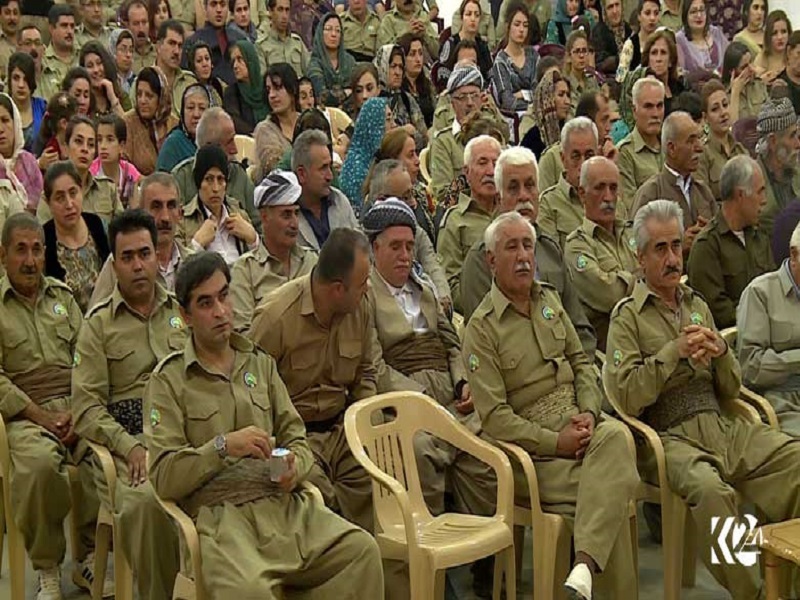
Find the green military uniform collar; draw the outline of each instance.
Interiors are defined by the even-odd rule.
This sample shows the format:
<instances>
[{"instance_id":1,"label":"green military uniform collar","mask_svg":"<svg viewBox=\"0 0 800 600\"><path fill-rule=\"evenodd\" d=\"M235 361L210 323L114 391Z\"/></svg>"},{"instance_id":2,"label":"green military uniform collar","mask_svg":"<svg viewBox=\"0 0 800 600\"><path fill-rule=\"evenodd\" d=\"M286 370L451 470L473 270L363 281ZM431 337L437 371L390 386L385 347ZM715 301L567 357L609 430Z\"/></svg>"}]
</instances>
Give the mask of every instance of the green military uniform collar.
<instances>
[{"instance_id":1,"label":"green military uniform collar","mask_svg":"<svg viewBox=\"0 0 800 600\"><path fill-rule=\"evenodd\" d=\"M363 22L353 15L349 9L342 14L342 20L349 21L359 24L363 24L370 20L373 16L377 17L377 14L368 7L365 10L365 17Z\"/></svg>"},{"instance_id":2,"label":"green military uniform collar","mask_svg":"<svg viewBox=\"0 0 800 600\"><path fill-rule=\"evenodd\" d=\"M726 140L729 144L730 148L730 152L726 152L725 148L717 136L709 133L706 143L713 151L727 158L731 158L739 154L746 154L746 150L743 145L735 140L729 130L726 134Z\"/></svg>"},{"instance_id":3,"label":"green military uniform collar","mask_svg":"<svg viewBox=\"0 0 800 600\"><path fill-rule=\"evenodd\" d=\"M508 307L512 305L511 301L508 298L497 285L495 280L493 278L490 294L493 307L499 318L501 318ZM531 289L530 298L536 298L542 294L542 287L538 282L534 280Z\"/></svg>"},{"instance_id":4,"label":"green military uniform collar","mask_svg":"<svg viewBox=\"0 0 800 600\"><path fill-rule=\"evenodd\" d=\"M393 15L398 18L402 20L409 21L416 18L420 18L423 16L421 6L417 4L414 13L407 17L400 13L399 9L395 6L388 14Z\"/></svg>"},{"instance_id":5,"label":"green military uniform collar","mask_svg":"<svg viewBox=\"0 0 800 600\"><path fill-rule=\"evenodd\" d=\"M594 239L599 235L603 235L608 237L612 237L607 230L596 223L585 217L580 228L589 238ZM618 241L621 237L626 227L627 222L620 219L615 219L614 224L614 239Z\"/></svg>"},{"instance_id":6,"label":"green military uniform collar","mask_svg":"<svg viewBox=\"0 0 800 600\"><path fill-rule=\"evenodd\" d=\"M252 353L255 348L255 344L245 337L235 332L231 332L229 343L232 348L237 352L232 373L236 373L241 367L243 361L247 359L246 355ZM199 359L196 352L193 336L188 336L183 352L184 356L184 373L188 373L189 368L194 364L203 370L214 375L228 377L220 373L208 371Z\"/></svg>"},{"instance_id":7,"label":"green military uniform collar","mask_svg":"<svg viewBox=\"0 0 800 600\"><path fill-rule=\"evenodd\" d=\"M50 293L51 288L62 288L69 289L61 282L55 279L42 275L42 285L40 290L39 297ZM9 294L17 295L18 293L12 286L8 275L4 275L0 284L0 298L4 303L7 299Z\"/></svg>"},{"instance_id":8,"label":"green military uniform collar","mask_svg":"<svg viewBox=\"0 0 800 600\"><path fill-rule=\"evenodd\" d=\"M259 264L264 265L271 259L276 262L280 262L275 256L270 253L266 245L265 240L262 235L262 242L253 253L254 257ZM302 259L303 253L298 244L294 244L291 249L290 253L290 257Z\"/></svg>"},{"instance_id":9,"label":"green military uniform collar","mask_svg":"<svg viewBox=\"0 0 800 600\"><path fill-rule=\"evenodd\" d=\"M134 314L140 314L131 308L120 292L119 285L116 285L111 296L111 303L112 315L116 316L120 307L124 305L128 311ZM151 311L151 315L155 313L163 305L173 302L173 298L171 296L159 283L155 283L155 306L153 311Z\"/></svg>"},{"instance_id":10,"label":"green military uniform collar","mask_svg":"<svg viewBox=\"0 0 800 600\"><path fill-rule=\"evenodd\" d=\"M312 278L316 267L315 267L309 275L305 276L300 284L301 288L300 310L300 314L304 316L315 314L315 311L312 292Z\"/></svg>"},{"instance_id":11,"label":"green military uniform collar","mask_svg":"<svg viewBox=\"0 0 800 600\"><path fill-rule=\"evenodd\" d=\"M640 153L643 149L647 148L651 153L660 155L661 153L660 148L657 149L650 146L646 143L639 131L637 127L634 126L633 132L631 134L631 139L633 144L633 148L635 153Z\"/></svg>"},{"instance_id":12,"label":"green military uniform collar","mask_svg":"<svg viewBox=\"0 0 800 600\"><path fill-rule=\"evenodd\" d=\"M133 51L135 56L144 57L148 57L153 53L155 48L152 42L148 42L148 44L144 53L139 52L135 45Z\"/></svg>"},{"instance_id":13,"label":"green military uniform collar","mask_svg":"<svg viewBox=\"0 0 800 600\"><path fill-rule=\"evenodd\" d=\"M778 270L778 277L784 297L794 292L800 299L800 294L797 294L798 285L795 283L788 264L789 259L785 259L783 263Z\"/></svg>"},{"instance_id":14,"label":"green military uniform collar","mask_svg":"<svg viewBox=\"0 0 800 600\"><path fill-rule=\"evenodd\" d=\"M563 172L562 173L557 184L559 190L563 193L565 197L574 202L576 202L582 207L581 201L577 191L566 179Z\"/></svg>"},{"instance_id":15,"label":"green military uniform collar","mask_svg":"<svg viewBox=\"0 0 800 600\"><path fill-rule=\"evenodd\" d=\"M661 298L652 290L651 290L644 279L640 279L636 283L633 290L632 296L637 313L642 311L649 298L657 299ZM680 282L678 289L678 304L683 303L684 300L692 297L693 293L692 289Z\"/></svg>"},{"instance_id":16,"label":"green military uniform collar","mask_svg":"<svg viewBox=\"0 0 800 600\"><path fill-rule=\"evenodd\" d=\"M48 60L56 60L66 65L71 65L76 61L77 57L77 53L73 47L72 57L69 62L63 61L55 52L52 43L47 46L45 51L44 58Z\"/></svg>"},{"instance_id":17,"label":"green military uniform collar","mask_svg":"<svg viewBox=\"0 0 800 600\"><path fill-rule=\"evenodd\" d=\"M492 216L495 212L487 213L472 196L468 196L462 193L459 196L459 202L453 210L457 212L462 216L468 212L473 208L485 214Z\"/></svg>"}]
</instances>

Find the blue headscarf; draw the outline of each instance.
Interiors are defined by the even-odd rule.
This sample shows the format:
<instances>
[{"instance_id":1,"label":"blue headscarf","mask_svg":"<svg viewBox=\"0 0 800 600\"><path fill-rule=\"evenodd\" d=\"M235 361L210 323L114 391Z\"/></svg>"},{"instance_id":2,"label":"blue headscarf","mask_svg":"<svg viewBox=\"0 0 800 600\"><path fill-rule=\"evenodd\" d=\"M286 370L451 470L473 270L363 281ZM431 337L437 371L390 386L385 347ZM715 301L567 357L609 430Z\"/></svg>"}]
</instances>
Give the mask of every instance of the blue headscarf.
<instances>
[{"instance_id":1,"label":"blue headscarf","mask_svg":"<svg viewBox=\"0 0 800 600\"><path fill-rule=\"evenodd\" d=\"M363 204L362 186L368 174L376 153L380 146L384 136L386 127L386 118L387 98L374 97L368 99L363 105L356 120L353 137L343 165L340 178L341 184L341 190L349 199L357 213Z\"/></svg>"}]
</instances>

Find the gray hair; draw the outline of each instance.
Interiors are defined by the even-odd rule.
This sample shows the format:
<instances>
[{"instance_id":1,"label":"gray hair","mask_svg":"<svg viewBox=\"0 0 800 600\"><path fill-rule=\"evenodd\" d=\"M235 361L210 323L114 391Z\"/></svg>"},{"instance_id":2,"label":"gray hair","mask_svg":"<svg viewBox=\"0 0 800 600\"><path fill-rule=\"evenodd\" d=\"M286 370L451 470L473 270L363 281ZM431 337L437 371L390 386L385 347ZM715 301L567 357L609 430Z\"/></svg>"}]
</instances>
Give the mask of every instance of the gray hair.
<instances>
[{"instance_id":1,"label":"gray hair","mask_svg":"<svg viewBox=\"0 0 800 600\"><path fill-rule=\"evenodd\" d=\"M502 151L495 165L494 175L495 185L502 196L504 171L507 166L522 166L533 165L538 179L538 163L535 154L528 148L521 146L512 146Z\"/></svg>"},{"instance_id":2,"label":"gray hair","mask_svg":"<svg viewBox=\"0 0 800 600\"><path fill-rule=\"evenodd\" d=\"M294 172L300 167L308 167L310 159L310 149L312 146L319 145L327 148L329 144L328 136L322 131L315 129L311 129L303 132L293 141L291 156L291 167Z\"/></svg>"},{"instance_id":3,"label":"gray hair","mask_svg":"<svg viewBox=\"0 0 800 600\"><path fill-rule=\"evenodd\" d=\"M633 230L636 240L638 253L642 254L650 241L647 226L648 222L654 220L660 223L668 223L674 220L678 220L681 241L683 238L683 214L682 210L678 204L672 201L664 199L660 199L651 202L645 205L638 210L635 216L633 224Z\"/></svg>"},{"instance_id":4,"label":"gray hair","mask_svg":"<svg viewBox=\"0 0 800 600\"><path fill-rule=\"evenodd\" d=\"M639 97L645 87L650 86L658 87L664 96L665 94L665 88L662 82L654 77L648 76L638 79L634 84L632 90L632 97L633 105L637 107L638 103Z\"/></svg>"},{"instance_id":5,"label":"gray hair","mask_svg":"<svg viewBox=\"0 0 800 600\"><path fill-rule=\"evenodd\" d=\"M530 228L531 234L535 245L537 238L536 231L532 223L516 211L512 211L498 215L487 228L484 233L484 243L487 251L494 253L496 250L496 246L501 233L505 226L512 224L519 223L524 224Z\"/></svg>"},{"instance_id":6,"label":"gray hair","mask_svg":"<svg viewBox=\"0 0 800 600\"><path fill-rule=\"evenodd\" d=\"M739 155L728 160L722 168L720 180L720 196L722 201L728 200L732 199L737 188L743 190L745 194L749 196L754 193L753 181L755 169L760 167L756 161L747 155Z\"/></svg>"},{"instance_id":7,"label":"gray hair","mask_svg":"<svg viewBox=\"0 0 800 600\"><path fill-rule=\"evenodd\" d=\"M0 238L0 242L3 248L8 251L14 232L18 230L33 231L37 233L40 240L44 245L45 237L43 227L37 218L28 212L23 211L12 215L5 221Z\"/></svg>"},{"instance_id":8,"label":"gray hair","mask_svg":"<svg viewBox=\"0 0 800 600\"><path fill-rule=\"evenodd\" d=\"M405 164L396 159L385 159L375 164L372 171L370 180L368 197L373 201L377 197L386 194L387 180L391 173L398 169L406 170Z\"/></svg>"},{"instance_id":9,"label":"gray hair","mask_svg":"<svg viewBox=\"0 0 800 600\"><path fill-rule=\"evenodd\" d=\"M679 120L685 118L694 123L693 119L689 113L682 111L674 111L665 118L662 125L661 136L661 143L662 151L666 152L667 143L676 139L678 135L679 125Z\"/></svg>"},{"instance_id":10,"label":"gray hair","mask_svg":"<svg viewBox=\"0 0 800 600\"><path fill-rule=\"evenodd\" d=\"M144 198L148 188L153 185L160 185L164 187L172 188L178 192L178 197L180 197L180 189L178 184L174 177L169 173L158 171L156 171L141 180L139 191L139 197Z\"/></svg>"},{"instance_id":11,"label":"gray hair","mask_svg":"<svg viewBox=\"0 0 800 600\"><path fill-rule=\"evenodd\" d=\"M198 148L208 145L222 143L220 131L222 122L226 120L233 122L229 114L222 107L210 107L204 111L197 126L196 135L196 144Z\"/></svg>"},{"instance_id":12,"label":"gray hair","mask_svg":"<svg viewBox=\"0 0 800 600\"><path fill-rule=\"evenodd\" d=\"M589 187L589 170L595 165L606 165L613 166L619 176L619 171L615 162L603 156L594 156L585 161L581 167L580 175L579 186L585 189Z\"/></svg>"},{"instance_id":13,"label":"gray hair","mask_svg":"<svg viewBox=\"0 0 800 600\"><path fill-rule=\"evenodd\" d=\"M484 143L489 143L495 147L498 151L498 152L502 150L500 143L494 137L484 134L475 137L468 142L464 150L464 165L469 166L472 161L472 154L477 146Z\"/></svg>"},{"instance_id":14,"label":"gray hair","mask_svg":"<svg viewBox=\"0 0 800 600\"><path fill-rule=\"evenodd\" d=\"M570 137L574 133L579 133L591 131L594 137L595 144L598 144L599 135L595 123L587 117L583 116L579 116L568 120L564 127L562 128L560 141L562 149L565 148Z\"/></svg>"},{"instance_id":15,"label":"gray hair","mask_svg":"<svg viewBox=\"0 0 800 600\"><path fill-rule=\"evenodd\" d=\"M800 224L799 222L793 231L791 236L789 245L790 249L794 248L795 249L800 250Z\"/></svg>"}]
</instances>

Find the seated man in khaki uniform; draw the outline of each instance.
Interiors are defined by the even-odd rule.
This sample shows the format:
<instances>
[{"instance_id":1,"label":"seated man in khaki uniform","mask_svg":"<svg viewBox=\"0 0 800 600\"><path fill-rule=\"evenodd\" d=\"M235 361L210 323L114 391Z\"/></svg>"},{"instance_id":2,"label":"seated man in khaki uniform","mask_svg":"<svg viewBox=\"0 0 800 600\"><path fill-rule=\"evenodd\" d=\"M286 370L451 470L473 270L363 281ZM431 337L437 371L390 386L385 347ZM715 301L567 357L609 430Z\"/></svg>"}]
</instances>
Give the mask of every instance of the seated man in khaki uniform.
<instances>
[{"instance_id":1,"label":"seated man in khaki uniform","mask_svg":"<svg viewBox=\"0 0 800 600\"><path fill-rule=\"evenodd\" d=\"M684 500L694 521L703 562L717 581L737 599L759 599L758 566L712 564L710 549L716 544L710 525L711 519L739 518L738 492L772 522L800 517L800 442L761 423L757 424L723 414L724 401L738 397L741 384L740 368L733 351L717 333L709 307L691 288L680 283L683 258L683 217L679 206L670 200L656 200L638 211L634 224L639 263L645 276L635 284L632 295L619 303L612 313L608 343L607 377L625 411L644 421L660 434L666 459L666 475L670 488ZM651 468L642 474L649 479L655 475Z\"/></svg>"},{"instance_id":2,"label":"seated man in khaki uniform","mask_svg":"<svg viewBox=\"0 0 800 600\"><path fill-rule=\"evenodd\" d=\"M262 232L262 242L257 249L241 256L232 267L231 293L234 307L234 328L240 332L247 331L251 324L254 310L269 293L288 281L308 274L318 260L315 252L298 244L298 227L299 201L302 191L294 173L290 171L274 171L257 186L255 192L255 203L261 218Z\"/></svg>"},{"instance_id":3,"label":"seated man in khaki uniform","mask_svg":"<svg viewBox=\"0 0 800 600\"><path fill-rule=\"evenodd\" d=\"M233 316L229 289L231 275L223 259L216 253L202 252L189 258L178 273L176 288L183 316L192 332L183 349L168 356L156 369L145 391L146 432L153 484L160 496L180 503L196 521L203 558L203 579L210 598L244 598L307 597L377 600L383 599L383 580L378 547L370 535L328 510L310 491L297 488L308 477L315 459L306 437L303 424L278 373L274 359L245 338L233 332ZM283 474L272 472L271 452L276 446L289 451Z\"/></svg>"},{"instance_id":4,"label":"seated man in khaki uniform","mask_svg":"<svg viewBox=\"0 0 800 600\"><path fill-rule=\"evenodd\" d=\"M431 57L439 57L439 42L435 26L432 25L430 15L423 10L422 3L415 0L400 0L394 4L393 8L384 14L381 18L377 36L377 45L396 44L398 39L404 34L410 32L423 37L425 49Z\"/></svg>"},{"instance_id":5,"label":"seated man in khaki uniform","mask_svg":"<svg viewBox=\"0 0 800 600\"><path fill-rule=\"evenodd\" d=\"M585 162L581 170L579 193L585 212L581 226L568 236L564 252L574 285L597 336L599 349L605 351L610 314L616 303L630 293L635 282L637 267L635 245L630 222L616 218L616 209L618 201L619 172L614 162L604 157L594 157Z\"/></svg>"},{"instance_id":6,"label":"seated man in khaki uniform","mask_svg":"<svg viewBox=\"0 0 800 600\"><path fill-rule=\"evenodd\" d=\"M155 282L158 266L156 257L157 231L153 218L142 210L129 210L114 218L109 227L109 237L118 284L112 295L90 309L77 341L72 386L72 411L77 435L110 449L117 470L114 509L123 550L136 575L140 597L150 600L171 599L174 579L178 569L178 540L171 522L158 505L147 476L146 451L143 438L142 399L144 388L155 366L170 353L182 348L187 334L175 298ZM95 480L101 500L105 502L109 491L101 469L97 464Z\"/></svg>"},{"instance_id":7,"label":"seated man in khaki uniform","mask_svg":"<svg viewBox=\"0 0 800 600\"><path fill-rule=\"evenodd\" d=\"M569 120L561 131L561 157L564 169L557 184L542 192L537 223L543 232L559 242L560 248L565 249L567 236L581 226L584 218L584 210L578 190L580 183L581 168L585 161L597 155L598 151L598 131L593 122L587 117L576 117Z\"/></svg>"},{"instance_id":8,"label":"seated man in khaki uniform","mask_svg":"<svg viewBox=\"0 0 800 600\"><path fill-rule=\"evenodd\" d=\"M44 52L42 60L42 70L36 92L37 96L48 99L60 90L63 80L70 68L78 66L78 54L75 44L75 30L76 22L74 10L70 5L56 4L50 8L48 15L49 32L51 41Z\"/></svg>"},{"instance_id":9,"label":"seated man in khaki uniform","mask_svg":"<svg viewBox=\"0 0 800 600\"><path fill-rule=\"evenodd\" d=\"M632 219L634 203L638 189L651 177L661 170L663 163L663 153L660 137L664 114L665 88L660 81L651 77L644 77L635 82L632 91L633 110L635 123L633 131L618 143L619 152L618 163L621 180L621 197L622 201L618 207L618 215L624 220Z\"/></svg>"},{"instance_id":10,"label":"seated man in khaki uniform","mask_svg":"<svg viewBox=\"0 0 800 600\"><path fill-rule=\"evenodd\" d=\"M689 252L696 236L718 211L718 206L708 186L694 177L702 151L701 128L687 112L677 111L670 114L664 121L661 136L661 144L664 154L664 165L660 172L650 177L638 190L630 218L633 219L637 211L649 202L660 199L667 199L676 203L682 210L685 233L683 237L685 256Z\"/></svg>"},{"instance_id":11,"label":"seated man in khaki uniform","mask_svg":"<svg viewBox=\"0 0 800 600\"><path fill-rule=\"evenodd\" d=\"M738 156L729 160L723 168L720 180L721 197L720 210L697 236L688 257L688 281L690 286L701 294L708 304L717 326L722 329L736 325L736 309L740 296L747 284L757 276L775 269L769 235L759 227L759 216L766 203L764 176L757 161L748 156Z\"/></svg>"},{"instance_id":12,"label":"seated man in khaki uniform","mask_svg":"<svg viewBox=\"0 0 800 600\"><path fill-rule=\"evenodd\" d=\"M495 164L501 152L501 145L493 136L481 135L468 142L464 153L466 177L470 187L471 195L461 194L458 204L448 209L442 217L437 244L437 251L451 290L453 303L457 311L461 311L460 294L460 272L468 250L480 240L486 228L492 220L496 207L497 191L494 180Z\"/></svg>"},{"instance_id":13,"label":"seated man in khaki uniform","mask_svg":"<svg viewBox=\"0 0 800 600\"><path fill-rule=\"evenodd\" d=\"M800 437L800 321L797 317L800 309L800 224L794 229L789 245L790 256L775 270L755 278L743 291L737 309L737 349L742 371L743 383L749 388L763 394L775 409L782 431L794 437Z\"/></svg>"},{"instance_id":14,"label":"seated man in khaki uniform","mask_svg":"<svg viewBox=\"0 0 800 600\"><path fill-rule=\"evenodd\" d=\"M300 35L291 31L290 22L291 0L269 0L268 4L269 8L271 25L266 31L264 35L258 38L257 43L260 52L264 55L267 67L280 63L286 63L292 66L299 78L305 75L310 59L310 54Z\"/></svg>"},{"instance_id":15,"label":"seated man in khaki uniform","mask_svg":"<svg viewBox=\"0 0 800 600\"><path fill-rule=\"evenodd\" d=\"M82 323L82 315L69 287L55 279L44 276L44 233L42 227L31 214L23 212L13 215L4 223L0 253L5 274L0 281L0 321L3 325L0 341L0 415L5 423L12 466L10 480L11 510L38 580L38 600L56 600L61 598L61 566L65 556L64 520L71 509L78 510L82 545L89 551L77 567L72 580L89 590L93 578L94 556L94 530L98 507L92 484L91 467L87 461L81 461L79 467L86 490L81 506L71 507L70 484L65 467L65 462L80 461L87 447L76 438L69 407L74 346ZM113 583L107 570L107 580L104 584L104 598L113 594Z\"/></svg>"},{"instance_id":16,"label":"seated man in khaki uniform","mask_svg":"<svg viewBox=\"0 0 800 600\"><path fill-rule=\"evenodd\" d=\"M174 292L175 276L181 263L192 251L177 241L175 237L182 214L179 189L175 180L169 173L155 172L140 181L140 207L151 215L155 221L158 233L158 242L156 249L158 262L157 283L170 292ZM89 306L93 306L113 293L117 283L113 262L113 256L109 256L97 278Z\"/></svg>"},{"instance_id":17,"label":"seated man in khaki uniform","mask_svg":"<svg viewBox=\"0 0 800 600\"><path fill-rule=\"evenodd\" d=\"M273 357L295 407L305 423L308 441L316 458L308 479L320 488L327 506L368 531L373 531L372 493L370 478L353 457L345 438L343 420L345 408L352 402L375 395L377 388L377 359L369 319L369 308L365 298L369 277L369 245L366 237L356 230L341 228L332 231L320 253L318 262L310 274L286 283L267 297L256 312L249 336Z\"/></svg>"},{"instance_id":18,"label":"seated man in khaki uniform","mask_svg":"<svg viewBox=\"0 0 800 600\"><path fill-rule=\"evenodd\" d=\"M562 305L578 334L584 351L593 361L597 343L594 331L586 316L557 242L539 231L535 224L539 209L538 172L535 156L528 148L514 146L502 151L495 167L495 180L499 195L498 212L502 214L515 211L523 215L533 224L537 234L535 251L537 280L548 283L556 289ZM461 273L461 285L463 316L467 322L491 288L492 276L486 257L486 245L483 239L472 246L466 256Z\"/></svg>"},{"instance_id":19,"label":"seated man in khaki uniform","mask_svg":"<svg viewBox=\"0 0 800 600\"><path fill-rule=\"evenodd\" d=\"M545 511L562 514L574 532L575 564L564 585L573 599L591 599L594 575L605 572L601 587L608 585L609 598L636 598L636 580L627 514L639 480L624 424L601 416L601 394L592 365L581 346L580 341L552 286L534 281L536 233L529 221L514 211L500 216L486 229L485 240L494 279L491 291L486 295L467 326L463 349L473 401L481 418L484 433L492 438L516 444L535 456L540 499ZM521 470L515 470L515 491L521 499L527 495L527 482Z\"/></svg>"}]
</instances>

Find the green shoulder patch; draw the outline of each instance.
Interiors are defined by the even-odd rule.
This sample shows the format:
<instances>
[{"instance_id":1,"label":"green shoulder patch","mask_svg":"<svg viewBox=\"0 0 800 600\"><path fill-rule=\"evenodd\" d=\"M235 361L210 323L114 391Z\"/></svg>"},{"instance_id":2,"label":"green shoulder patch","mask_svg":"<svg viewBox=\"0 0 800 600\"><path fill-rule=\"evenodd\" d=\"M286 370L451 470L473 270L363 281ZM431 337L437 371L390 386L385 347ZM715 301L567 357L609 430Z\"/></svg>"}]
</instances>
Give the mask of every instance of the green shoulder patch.
<instances>
[{"instance_id":1,"label":"green shoulder patch","mask_svg":"<svg viewBox=\"0 0 800 600\"><path fill-rule=\"evenodd\" d=\"M468 358L468 367L470 372L473 373L477 371L479 367L479 361L478 357L474 354L470 354Z\"/></svg>"}]
</instances>

